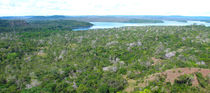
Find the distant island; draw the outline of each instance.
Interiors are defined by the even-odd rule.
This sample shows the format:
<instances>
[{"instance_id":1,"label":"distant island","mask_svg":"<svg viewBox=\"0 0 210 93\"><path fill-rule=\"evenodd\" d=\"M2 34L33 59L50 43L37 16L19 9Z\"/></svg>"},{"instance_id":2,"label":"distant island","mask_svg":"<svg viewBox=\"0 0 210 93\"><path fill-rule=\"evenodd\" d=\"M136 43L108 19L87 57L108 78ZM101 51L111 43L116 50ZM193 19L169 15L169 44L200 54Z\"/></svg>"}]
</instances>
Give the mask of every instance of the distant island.
<instances>
[{"instance_id":1,"label":"distant island","mask_svg":"<svg viewBox=\"0 0 210 93\"><path fill-rule=\"evenodd\" d=\"M157 20L147 19L132 19L128 21L125 21L125 23L163 23L165 22L161 20Z\"/></svg>"},{"instance_id":2,"label":"distant island","mask_svg":"<svg viewBox=\"0 0 210 93\"><path fill-rule=\"evenodd\" d=\"M210 23L210 20L204 20L204 22Z\"/></svg>"}]
</instances>

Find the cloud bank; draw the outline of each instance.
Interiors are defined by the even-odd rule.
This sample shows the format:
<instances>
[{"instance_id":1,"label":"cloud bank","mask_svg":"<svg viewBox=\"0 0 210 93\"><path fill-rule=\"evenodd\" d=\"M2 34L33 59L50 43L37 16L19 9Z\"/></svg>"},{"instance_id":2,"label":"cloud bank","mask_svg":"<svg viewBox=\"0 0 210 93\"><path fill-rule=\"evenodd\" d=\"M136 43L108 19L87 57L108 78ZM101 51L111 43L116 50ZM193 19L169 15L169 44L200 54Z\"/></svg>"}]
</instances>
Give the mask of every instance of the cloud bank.
<instances>
[{"instance_id":1,"label":"cloud bank","mask_svg":"<svg viewBox=\"0 0 210 93\"><path fill-rule=\"evenodd\" d=\"M210 16L210 9L209 5L210 1L208 0L155 0L0 0L0 16L16 16L37 15L174 15L195 16Z\"/></svg>"}]
</instances>

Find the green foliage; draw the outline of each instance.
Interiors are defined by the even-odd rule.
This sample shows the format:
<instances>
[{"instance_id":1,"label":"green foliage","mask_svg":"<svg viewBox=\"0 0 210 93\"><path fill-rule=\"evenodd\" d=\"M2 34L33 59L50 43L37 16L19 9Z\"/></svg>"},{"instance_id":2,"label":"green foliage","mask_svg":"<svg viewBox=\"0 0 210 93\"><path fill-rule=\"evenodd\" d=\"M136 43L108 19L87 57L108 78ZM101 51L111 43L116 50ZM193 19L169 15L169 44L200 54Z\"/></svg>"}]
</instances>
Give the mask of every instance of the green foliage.
<instances>
[{"instance_id":1,"label":"green foliage","mask_svg":"<svg viewBox=\"0 0 210 93\"><path fill-rule=\"evenodd\" d=\"M16 53L10 53L7 55L7 59L11 59L10 60L14 59L19 55Z\"/></svg>"},{"instance_id":2,"label":"green foliage","mask_svg":"<svg viewBox=\"0 0 210 93\"><path fill-rule=\"evenodd\" d=\"M99 91L97 92L102 93L109 93L109 88L107 84L103 84L99 87Z\"/></svg>"},{"instance_id":3,"label":"green foliage","mask_svg":"<svg viewBox=\"0 0 210 93\"><path fill-rule=\"evenodd\" d=\"M76 93L89 93L88 88L84 85L83 84L79 85L79 86L76 91L78 92Z\"/></svg>"},{"instance_id":4,"label":"green foliage","mask_svg":"<svg viewBox=\"0 0 210 93\"><path fill-rule=\"evenodd\" d=\"M207 79L204 78L201 73L197 72L196 74L198 81L200 85L200 86L204 88L208 86L208 82Z\"/></svg>"},{"instance_id":5,"label":"green foliage","mask_svg":"<svg viewBox=\"0 0 210 93\"><path fill-rule=\"evenodd\" d=\"M122 68L120 69L119 70L119 74L126 74L127 73L127 69L126 68Z\"/></svg>"},{"instance_id":6,"label":"green foliage","mask_svg":"<svg viewBox=\"0 0 210 93\"><path fill-rule=\"evenodd\" d=\"M0 92L3 93L7 92L40 93L69 93L81 92L92 93L96 92L103 93L114 93L120 91L124 92L124 89L129 86L128 81L129 79L133 79L138 83L149 75L173 68L186 67L191 67L210 68L208 55L209 45L208 36L210 29L209 27L197 26L186 26L182 27L170 26L160 27L156 26L140 27L129 27L83 31L60 31L59 26L50 30L47 28L39 26L43 29L31 28L26 31L8 32L5 30L0 30L4 33L0 33ZM165 78L161 78L158 80L153 82L141 89L147 89L152 92L171 92L175 93L184 92L200 92L199 88L197 89L191 86L191 82L192 76L185 75L178 78L175 84L165 83ZM40 23L47 27L52 27L57 21L49 21L43 22L34 21L35 26ZM207 79L203 79L199 74L196 74L200 84L205 89L207 89L206 85ZM66 27L68 22L64 21L61 21L62 29ZM174 51L175 54L170 57L166 57L166 54ZM161 62L154 62L153 57ZM52 25L46 26L48 22L52 22ZM10 27L6 27L10 31L12 31Z\"/></svg>"},{"instance_id":7,"label":"green foliage","mask_svg":"<svg viewBox=\"0 0 210 93\"><path fill-rule=\"evenodd\" d=\"M0 20L0 32L16 32L33 31L37 31L54 30L64 30L71 31L72 29L84 27L89 27L93 25L93 24L86 22L77 21L73 20Z\"/></svg>"},{"instance_id":8,"label":"green foliage","mask_svg":"<svg viewBox=\"0 0 210 93\"><path fill-rule=\"evenodd\" d=\"M152 93L151 90L147 89L144 89L144 91L140 91L136 93Z\"/></svg>"},{"instance_id":9,"label":"green foliage","mask_svg":"<svg viewBox=\"0 0 210 93\"><path fill-rule=\"evenodd\" d=\"M192 85L192 81L194 77L192 76L194 75L189 74L191 75L184 74L186 75L182 75L178 77L179 78L175 80L175 83L178 84L183 84Z\"/></svg>"}]
</instances>

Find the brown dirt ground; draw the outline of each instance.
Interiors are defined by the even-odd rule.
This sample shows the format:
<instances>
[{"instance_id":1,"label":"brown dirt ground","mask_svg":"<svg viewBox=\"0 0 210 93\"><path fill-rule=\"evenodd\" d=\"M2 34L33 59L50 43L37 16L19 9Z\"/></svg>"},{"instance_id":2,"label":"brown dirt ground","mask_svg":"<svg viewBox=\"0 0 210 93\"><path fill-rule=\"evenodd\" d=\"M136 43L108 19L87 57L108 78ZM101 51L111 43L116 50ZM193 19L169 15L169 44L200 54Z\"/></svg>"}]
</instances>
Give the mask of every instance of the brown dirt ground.
<instances>
[{"instance_id":1,"label":"brown dirt ground","mask_svg":"<svg viewBox=\"0 0 210 93\"><path fill-rule=\"evenodd\" d=\"M210 69L206 69L194 68L176 68L178 69L174 69L168 70L162 73L167 76L166 78L166 82L171 82L173 84L175 79L182 75L187 74L192 74L196 72L200 72L205 78L209 73L210 75Z\"/></svg>"},{"instance_id":2,"label":"brown dirt ground","mask_svg":"<svg viewBox=\"0 0 210 93\"><path fill-rule=\"evenodd\" d=\"M164 75L166 76L166 82L171 82L173 84L175 79L176 79L180 76L186 74L192 74L196 72L200 72L205 78L209 73L210 75L210 69L194 68L178 68L174 69L166 70L165 72L159 73L154 74L147 77L144 81L144 83L137 84L139 85L137 86L143 87L147 86L149 81L153 81L157 79L158 77L156 76L161 75L159 76ZM194 78L192 82L193 86L194 86L198 85L198 81L196 75L194 75Z\"/></svg>"},{"instance_id":3,"label":"brown dirt ground","mask_svg":"<svg viewBox=\"0 0 210 93\"><path fill-rule=\"evenodd\" d=\"M161 63L161 59L158 59L154 57L151 58L154 63L151 65L155 65Z\"/></svg>"},{"instance_id":4,"label":"brown dirt ground","mask_svg":"<svg viewBox=\"0 0 210 93\"><path fill-rule=\"evenodd\" d=\"M191 74L195 73L196 72L200 72L205 78L209 73L210 75L210 69L194 68L177 68L173 69L167 70L164 72L160 73L156 73L147 77L146 76L143 82L144 83L140 83L136 86L137 80L132 79L128 79L126 75L125 75L122 77L126 79L128 83L128 87L124 90L125 92L130 93L135 90L133 89L136 87L142 87L148 86L149 82L149 81L153 81L158 79L158 76L164 76L162 75L166 76L166 82L171 82L173 84L175 80L176 79L180 76L186 74ZM194 86L197 86L199 83L195 74L194 74L194 78L192 82L193 87Z\"/></svg>"}]
</instances>

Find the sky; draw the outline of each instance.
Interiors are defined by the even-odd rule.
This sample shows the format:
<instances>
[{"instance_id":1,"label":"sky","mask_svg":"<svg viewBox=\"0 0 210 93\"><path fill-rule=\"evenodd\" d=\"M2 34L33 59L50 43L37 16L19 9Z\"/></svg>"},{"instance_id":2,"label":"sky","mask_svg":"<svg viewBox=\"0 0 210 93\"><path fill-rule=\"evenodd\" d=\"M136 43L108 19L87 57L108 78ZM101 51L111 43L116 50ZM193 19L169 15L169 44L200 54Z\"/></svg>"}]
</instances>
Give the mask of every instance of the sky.
<instances>
[{"instance_id":1,"label":"sky","mask_svg":"<svg viewBox=\"0 0 210 93\"><path fill-rule=\"evenodd\" d=\"M40 15L45 16L50 15L172 15L193 16L210 16L210 0L0 0L0 16L19 16Z\"/></svg>"}]
</instances>

